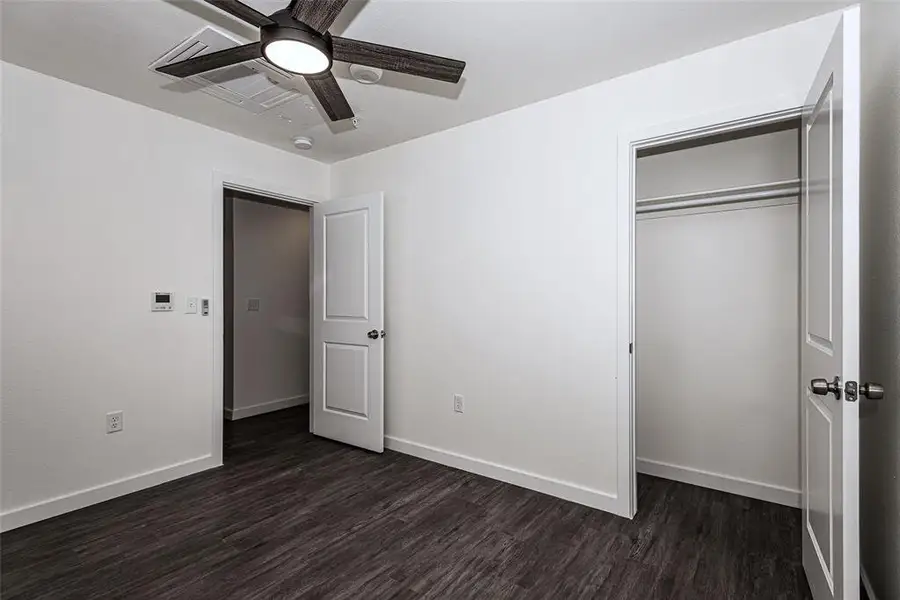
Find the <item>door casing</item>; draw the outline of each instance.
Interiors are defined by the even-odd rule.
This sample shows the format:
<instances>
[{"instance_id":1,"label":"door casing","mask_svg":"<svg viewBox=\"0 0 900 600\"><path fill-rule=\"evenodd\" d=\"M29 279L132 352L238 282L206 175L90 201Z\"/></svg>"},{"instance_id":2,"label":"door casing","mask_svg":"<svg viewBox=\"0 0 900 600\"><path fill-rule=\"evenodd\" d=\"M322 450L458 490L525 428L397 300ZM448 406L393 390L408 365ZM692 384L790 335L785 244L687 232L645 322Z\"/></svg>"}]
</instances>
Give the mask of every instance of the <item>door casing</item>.
<instances>
[{"instance_id":1,"label":"door casing","mask_svg":"<svg viewBox=\"0 0 900 600\"><path fill-rule=\"evenodd\" d=\"M794 98L776 97L769 101L755 103L674 123L667 123L620 133L618 143L617 248L617 382L617 481L616 514L628 518L633 518L637 510L635 376L635 363L631 345L635 339L635 237L636 207L635 186L637 154L640 150L732 133L746 129L770 126L779 122L799 120L803 113L803 107Z\"/></svg>"},{"instance_id":2,"label":"door casing","mask_svg":"<svg viewBox=\"0 0 900 600\"><path fill-rule=\"evenodd\" d=\"M211 300L211 315L213 322L213 395L211 411L212 458L216 467L223 464L224 375L225 356L224 329L224 274L225 260L224 235L225 231L224 216L224 195L226 190L244 192L273 199L312 207L317 201L304 198L288 185L276 182L263 182L236 174L214 171L212 188L213 226L213 294Z\"/></svg>"}]
</instances>

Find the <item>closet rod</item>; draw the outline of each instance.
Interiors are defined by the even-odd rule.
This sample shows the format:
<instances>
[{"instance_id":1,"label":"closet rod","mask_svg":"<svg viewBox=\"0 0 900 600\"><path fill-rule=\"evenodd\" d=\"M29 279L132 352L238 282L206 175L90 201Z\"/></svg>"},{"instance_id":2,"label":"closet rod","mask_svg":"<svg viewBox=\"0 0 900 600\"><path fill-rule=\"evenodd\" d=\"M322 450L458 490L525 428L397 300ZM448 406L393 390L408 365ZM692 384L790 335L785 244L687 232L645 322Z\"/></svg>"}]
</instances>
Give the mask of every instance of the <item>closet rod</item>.
<instances>
[{"instance_id":1,"label":"closet rod","mask_svg":"<svg viewBox=\"0 0 900 600\"><path fill-rule=\"evenodd\" d=\"M687 193L646 199L637 201L636 213L641 214L688 208L725 205L743 202L791 197L799 197L801 189L799 178L785 181L728 188L708 191Z\"/></svg>"}]
</instances>

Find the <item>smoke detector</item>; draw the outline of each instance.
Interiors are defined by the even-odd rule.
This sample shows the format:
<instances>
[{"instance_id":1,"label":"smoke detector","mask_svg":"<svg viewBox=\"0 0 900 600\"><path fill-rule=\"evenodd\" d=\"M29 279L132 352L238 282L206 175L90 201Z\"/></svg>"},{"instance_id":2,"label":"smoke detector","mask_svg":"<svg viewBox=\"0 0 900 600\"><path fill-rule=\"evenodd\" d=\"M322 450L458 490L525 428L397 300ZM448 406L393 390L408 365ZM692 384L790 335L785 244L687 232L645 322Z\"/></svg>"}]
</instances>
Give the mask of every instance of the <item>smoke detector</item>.
<instances>
[{"instance_id":1,"label":"smoke detector","mask_svg":"<svg viewBox=\"0 0 900 600\"><path fill-rule=\"evenodd\" d=\"M383 73L382 69L358 64L351 64L349 67L349 72L352 78L358 82L367 85L376 84L382 77Z\"/></svg>"},{"instance_id":2,"label":"smoke detector","mask_svg":"<svg viewBox=\"0 0 900 600\"><path fill-rule=\"evenodd\" d=\"M294 146L299 150L307 151L313 148L314 142L312 138L305 136L295 136L292 141Z\"/></svg>"}]
</instances>

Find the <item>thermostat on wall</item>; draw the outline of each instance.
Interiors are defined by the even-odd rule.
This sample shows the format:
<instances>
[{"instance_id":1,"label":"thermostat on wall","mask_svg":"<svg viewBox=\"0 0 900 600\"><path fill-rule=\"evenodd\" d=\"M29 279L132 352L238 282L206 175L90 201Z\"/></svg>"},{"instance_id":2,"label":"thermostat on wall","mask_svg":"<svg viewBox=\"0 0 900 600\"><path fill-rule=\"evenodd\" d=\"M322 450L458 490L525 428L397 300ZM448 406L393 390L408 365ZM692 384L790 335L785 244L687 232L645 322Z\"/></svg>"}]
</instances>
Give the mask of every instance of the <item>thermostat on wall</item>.
<instances>
[{"instance_id":1,"label":"thermostat on wall","mask_svg":"<svg viewBox=\"0 0 900 600\"><path fill-rule=\"evenodd\" d=\"M157 291L152 293L151 298L151 312L166 312L173 311L173 294L170 292L161 292Z\"/></svg>"}]
</instances>

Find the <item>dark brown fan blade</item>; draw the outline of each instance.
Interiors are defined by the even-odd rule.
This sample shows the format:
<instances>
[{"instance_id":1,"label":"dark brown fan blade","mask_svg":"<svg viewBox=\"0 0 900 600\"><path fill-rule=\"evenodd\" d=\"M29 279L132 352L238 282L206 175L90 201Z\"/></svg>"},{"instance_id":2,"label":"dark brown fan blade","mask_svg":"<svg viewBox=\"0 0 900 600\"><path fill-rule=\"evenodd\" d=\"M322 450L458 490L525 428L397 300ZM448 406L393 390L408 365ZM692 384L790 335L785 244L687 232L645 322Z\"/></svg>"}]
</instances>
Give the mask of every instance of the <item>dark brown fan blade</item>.
<instances>
[{"instance_id":1,"label":"dark brown fan blade","mask_svg":"<svg viewBox=\"0 0 900 600\"><path fill-rule=\"evenodd\" d=\"M330 27L349 0L293 0L290 9L293 18L302 22L319 32L324 33Z\"/></svg>"},{"instance_id":2,"label":"dark brown fan blade","mask_svg":"<svg viewBox=\"0 0 900 600\"><path fill-rule=\"evenodd\" d=\"M204 0L208 3L224 11L257 27L274 23L270 18L263 14L237 0Z\"/></svg>"},{"instance_id":3,"label":"dark brown fan blade","mask_svg":"<svg viewBox=\"0 0 900 600\"><path fill-rule=\"evenodd\" d=\"M332 40L333 44L333 58L344 62L360 64L452 83L457 83L461 78L466 62L378 44L334 36Z\"/></svg>"},{"instance_id":4,"label":"dark brown fan blade","mask_svg":"<svg viewBox=\"0 0 900 600\"><path fill-rule=\"evenodd\" d=\"M262 57L261 43L257 42L198 56L182 61L157 68L159 72L181 78L187 77L208 71Z\"/></svg>"},{"instance_id":5,"label":"dark brown fan blade","mask_svg":"<svg viewBox=\"0 0 900 600\"><path fill-rule=\"evenodd\" d=\"M354 114L335 78L329 71L328 73L318 76L306 76L305 78L311 89L321 104L332 121L337 121L345 119L352 118Z\"/></svg>"}]
</instances>

